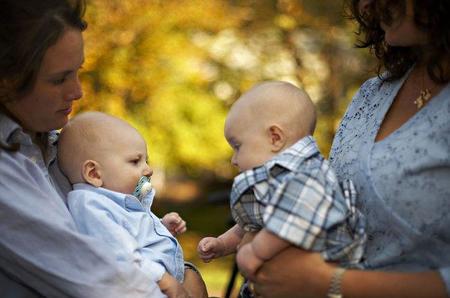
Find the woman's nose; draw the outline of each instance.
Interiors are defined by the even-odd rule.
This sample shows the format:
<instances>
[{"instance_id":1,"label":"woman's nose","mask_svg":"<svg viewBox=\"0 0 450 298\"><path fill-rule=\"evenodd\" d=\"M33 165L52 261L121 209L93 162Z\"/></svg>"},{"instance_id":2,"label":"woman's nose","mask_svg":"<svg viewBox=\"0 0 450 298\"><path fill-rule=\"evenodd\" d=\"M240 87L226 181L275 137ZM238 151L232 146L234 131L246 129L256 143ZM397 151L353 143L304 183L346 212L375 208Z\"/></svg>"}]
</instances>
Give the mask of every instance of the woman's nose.
<instances>
[{"instance_id":1,"label":"woman's nose","mask_svg":"<svg viewBox=\"0 0 450 298\"><path fill-rule=\"evenodd\" d=\"M69 91L68 89L67 100L71 101L80 99L83 95L83 93L81 83L78 76L76 76L70 87Z\"/></svg>"}]
</instances>

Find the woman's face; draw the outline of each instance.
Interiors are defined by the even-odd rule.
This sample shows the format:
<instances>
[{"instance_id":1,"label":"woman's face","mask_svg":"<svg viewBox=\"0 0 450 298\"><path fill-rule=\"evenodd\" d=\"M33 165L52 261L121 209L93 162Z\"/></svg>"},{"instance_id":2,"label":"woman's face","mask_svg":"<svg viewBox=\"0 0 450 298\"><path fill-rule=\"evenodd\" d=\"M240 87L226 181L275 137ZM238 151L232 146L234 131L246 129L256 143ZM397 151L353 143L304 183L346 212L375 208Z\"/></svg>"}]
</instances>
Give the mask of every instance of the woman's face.
<instances>
[{"instance_id":1,"label":"woman's face","mask_svg":"<svg viewBox=\"0 0 450 298\"><path fill-rule=\"evenodd\" d=\"M32 132L47 132L51 130L60 128L66 124L68 120L68 116L72 110L73 101L82 97L82 91L78 76L78 73L84 61L84 47L81 31L74 29L67 29L61 38L53 45L49 47L44 56L41 67L37 75L36 81L31 91L24 96L5 104L8 110L18 119L25 130Z\"/></svg>"},{"instance_id":2,"label":"woman's face","mask_svg":"<svg viewBox=\"0 0 450 298\"><path fill-rule=\"evenodd\" d=\"M381 28L385 33L385 40L387 44L391 46L402 47L408 47L421 46L427 44L427 37L426 33L418 28L414 21L414 9L412 0L406 0L406 9L404 17L399 12L393 11L392 14L392 23L388 24L382 21L380 23Z\"/></svg>"}]
</instances>

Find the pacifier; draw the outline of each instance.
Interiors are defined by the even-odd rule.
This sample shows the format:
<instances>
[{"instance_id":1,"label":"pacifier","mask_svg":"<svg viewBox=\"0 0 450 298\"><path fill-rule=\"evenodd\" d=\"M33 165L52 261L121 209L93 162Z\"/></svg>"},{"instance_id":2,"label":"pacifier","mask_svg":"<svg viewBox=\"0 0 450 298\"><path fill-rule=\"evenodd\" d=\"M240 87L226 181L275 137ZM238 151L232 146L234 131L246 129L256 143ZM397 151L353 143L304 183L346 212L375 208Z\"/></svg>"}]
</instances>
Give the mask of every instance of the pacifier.
<instances>
[{"instance_id":1,"label":"pacifier","mask_svg":"<svg viewBox=\"0 0 450 298\"><path fill-rule=\"evenodd\" d=\"M152 186L150 180L150 178L146 176L142 176L139 180L134 191L132 195L136 197L140 200L141 200L152 190Z\"/></svg>"}]
</instances>

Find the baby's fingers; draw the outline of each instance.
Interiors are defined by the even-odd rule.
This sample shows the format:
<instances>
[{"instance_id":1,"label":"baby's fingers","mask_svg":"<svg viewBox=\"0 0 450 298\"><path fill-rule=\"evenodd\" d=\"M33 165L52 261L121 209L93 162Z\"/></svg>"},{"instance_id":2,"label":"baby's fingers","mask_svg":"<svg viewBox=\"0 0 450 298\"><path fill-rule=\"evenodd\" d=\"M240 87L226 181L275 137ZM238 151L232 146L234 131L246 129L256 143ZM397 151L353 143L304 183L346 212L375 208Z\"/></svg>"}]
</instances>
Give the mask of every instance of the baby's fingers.
<instances>
[{"instance_id":1,"label":"baby's fingers","mask_svg":"<svg viewBox=\"0 0 450 298\"><path fill-rule=\"evenodd\" d=\"M200 250L199 254L200 260L201 258L203 262L207 263L211 261L214 257L214 253L205 252L201 252Z\"/></svg>"},{"instance_id":2,"label":"baby's fingers","mask_svg":"<svg viewBox=\"0 0 450 298\"><path fill-rule=\"evenodd\" d=\"M207 253L213 248L213 244L211 240L207 238L203 238L199 243L198 248L199 252L206 253Z\"/></svg>"},{"instance_id":3,"label":"baby's fingers","mask_svg":"<svg viewBox=\"0 0 450 298\"><path fill-rule=\"evenodd\" d=\"M177 225L175 229L176 234L180 234L185 232L187 230L186 223L184 220L181 220Z\"/></svg>"},{"instance_id":4,"label":"baby's fingers","mask_svg":"<svg viewBox=\"0 0 450 298\"><path fill-rule=\"evenodd\" d=\"M168 214L167 215L171 223L178 223L182 221L182 219L179 215L179 214L175 212L171 212Z\"/></svg>"},{"instance_id":5,"label":"baby's fingers","mask_svg":"<svg viewBox=\"0 0 450 298\"><path fill-rule=\"evenodd\" d=\"M206 242L205 242L202 248L203 251L205 252L209 252L214 250L214 243L210 241Z\"/></svg>"}]
</instances>

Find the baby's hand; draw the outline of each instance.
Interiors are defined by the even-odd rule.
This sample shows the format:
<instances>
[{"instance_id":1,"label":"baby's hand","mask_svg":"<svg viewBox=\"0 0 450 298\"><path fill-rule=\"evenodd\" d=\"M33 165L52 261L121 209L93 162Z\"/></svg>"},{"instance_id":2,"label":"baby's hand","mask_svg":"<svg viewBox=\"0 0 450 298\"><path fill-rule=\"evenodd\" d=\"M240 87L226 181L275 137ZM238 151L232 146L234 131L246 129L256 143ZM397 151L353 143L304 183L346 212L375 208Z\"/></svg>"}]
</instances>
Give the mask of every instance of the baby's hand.
<instances>
[{"instance_id":1,"label":"baby's hand","mask_svg":"<svg viewBox=\"0 0 450 298\"><path fill-rule=\"evenodd\" d=\"M167 214L162 218L162 222L164 226L168 229L173 236L183 233L186 231L186 222L180 217L178 213L174 212L172 212Z\"/></svg>"},{"instance_id":2,"label":"baby's hand","mask_svg":"<svg viewBox=\"0 0 450 298\"><path fill-rule=\"evenodd\" d=\"M188 293L184 287L173 277L169 274L165 272L158 284L161 290L167 297L172 298L188 298L190 297Z\"/></svg>"},{"instance_id":3,"label":"baby's hand","mask_svg":"<svg viewBox=\"0 0 450 298\"><path fill-rule=\"evenodd\" d=\"M221 239L213 237L207 237L200 240L197 250L200 258L206 263L211 261L212 259L220 257L224 255L225 247L225 245Z\"/></svg>"},{"instance_id":4,"label":"baby's hand","mask_svg":"<svg viewBox=\"0 0 450 298\"><path fill-rule=\"evenodd\" d=\"M251 280L254 278L257 271L261 266L263 264L264 260L256 256L253 250L251 243L247 243L240 247L236 255L236 259L239 269L243 275L247 278Z\"/></svg>"}]
</instances>

